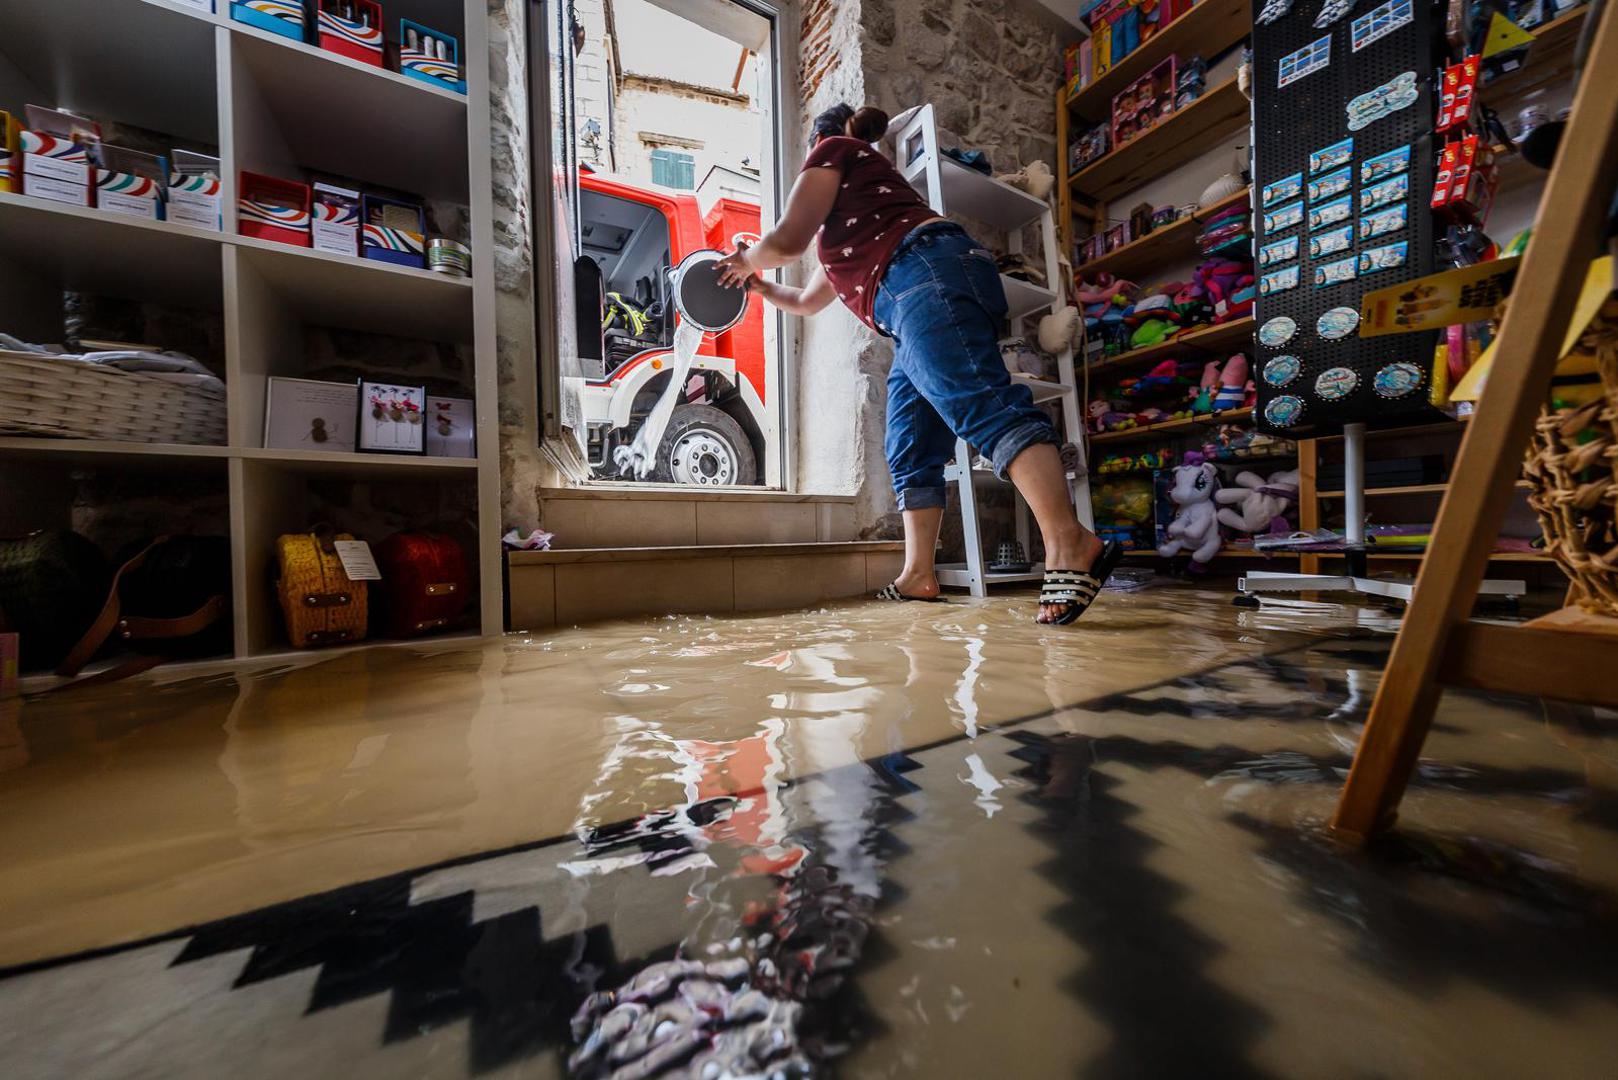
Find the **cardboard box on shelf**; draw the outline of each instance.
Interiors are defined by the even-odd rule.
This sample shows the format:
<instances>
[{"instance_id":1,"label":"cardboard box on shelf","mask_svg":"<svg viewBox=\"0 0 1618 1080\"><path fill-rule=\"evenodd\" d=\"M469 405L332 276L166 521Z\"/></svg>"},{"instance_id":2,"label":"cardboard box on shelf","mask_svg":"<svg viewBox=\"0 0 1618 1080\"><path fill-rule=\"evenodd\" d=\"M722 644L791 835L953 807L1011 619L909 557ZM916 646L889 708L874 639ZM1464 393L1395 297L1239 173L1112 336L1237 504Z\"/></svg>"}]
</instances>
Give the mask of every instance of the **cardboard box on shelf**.
<instances>
[{"instance_id":1,"label":"cardboard box on shelf","mask_svg":"<svg viewBox=\"0 0 1618 1080\"><path fill-rule=\"evenodd\" d=\"M311 247L311 193L308 185L244 171L240 174L238 204L238 229L242 235L302 247Z\"/></svg>"},{"instance_id":2,"label":"cardboard box on shelf","mask_svg":"<svg viewBox=\"0 0 1618 1080\"><path fill-rule=\"evenodd\" d=\"M353 257L359 255L360 211L361 200L359 192L318 181L313 186L313 247L318 250Z\"/></svg>"},{"instance_id":3,"label":"cardboard box on shelf","mask_svg":"<svg viewBox=\"0 0 1618 1080\"><path fill-rule=\"evenodd\" d=\"M362 254L364 258L414 268L425 268L425 215L421 204L368 194L362 197Z\"/></svg>"},{"instance_id":4,"label":"cardboard box on shelf","mask_svg":"<svg viewBox=\"0 0 1618 1080\"><path fill-rule=\"evenodd\" d=\"M316 0L318 7L316 27L318 43L321 48L358 61L380 67L384 66L385 46L382 5L374 0Z\"/></svg>"},{"instance_id":5,"label":"cardboard box on shelf","mask_svg":"<svg viewBox=\"0 0 1618 1080\"><path fill-rule=\"evenodd\" d=\"M218 157L175 149L171 154L166 213L169 222L218 231L222 228L221 213L222 176Z\"/></svg>"},{"instance_id":6,"label":"cardboard box on shelf","mask_svg":"<svg viewBox=\"0 0 1618 1080\"><path fill-rule=\"evenodd\" d=\"M99 154L100 162L95 171L95 207L107 212L150 220L164 220L164 198L167 188L168 163L163 157L102 143Z\"/></svg>"},{"instance_id":7,"label":"cardboard box on shelf","mask_svg":"<svg viewBox=\"0 0 1618 1080\"><path fill-rule=\"evenodd\" d=\"M18 142L22 165L23 194L85 206L91 205L92 168L100 138L100 127L95 121L69 112L29 105L25 109L26 125L19 134Z\"/></svg>"},{"instance_id":8,"label":"cardboard box on shelf","mask_svg":"<svg viewBox=\"0 0 1618 1080\"><path fill-rule=\"evenodd\" d=\"M302 0L232 0L230 11L232 19L256 28L301 42L307 39L307 14Z\"/></svg>"},{"instance_id":9,"label":"cardboard box on shelf","mask_svg":"<svg viewBox=\"0 0 1618 1080\"><path fill-rule=\"evenodd\" d=\"M450 35L429 28L408 19L401 19L398 52L400 73L411 78L465 94L466 84L461 71L458 40Z\"/></svg>"}]
</instances>

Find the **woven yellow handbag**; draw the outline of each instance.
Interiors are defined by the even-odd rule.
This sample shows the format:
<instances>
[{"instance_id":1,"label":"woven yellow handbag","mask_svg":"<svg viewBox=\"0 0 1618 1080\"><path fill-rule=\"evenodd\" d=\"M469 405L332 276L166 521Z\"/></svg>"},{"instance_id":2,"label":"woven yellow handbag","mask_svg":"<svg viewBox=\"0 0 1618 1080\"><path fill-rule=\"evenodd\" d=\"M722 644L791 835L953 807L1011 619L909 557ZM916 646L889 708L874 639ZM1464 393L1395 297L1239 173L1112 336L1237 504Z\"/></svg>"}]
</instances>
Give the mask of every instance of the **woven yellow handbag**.
<instances>
[{"instance_id":1,"label":"woven yellow handbag","mask_svg":"<svg viewBox=\"0 0 1618 1080\"><path fill-rule=\"evenodd\" d=\"M366 636L368 619L368 594L366 581L350 581L335 550L333 541L354 539L350 534L334 534L327 529L306 533L281 535L277 540L277 588L291 645L298 648L363 640Z\"/></svg>"}]
</instances>

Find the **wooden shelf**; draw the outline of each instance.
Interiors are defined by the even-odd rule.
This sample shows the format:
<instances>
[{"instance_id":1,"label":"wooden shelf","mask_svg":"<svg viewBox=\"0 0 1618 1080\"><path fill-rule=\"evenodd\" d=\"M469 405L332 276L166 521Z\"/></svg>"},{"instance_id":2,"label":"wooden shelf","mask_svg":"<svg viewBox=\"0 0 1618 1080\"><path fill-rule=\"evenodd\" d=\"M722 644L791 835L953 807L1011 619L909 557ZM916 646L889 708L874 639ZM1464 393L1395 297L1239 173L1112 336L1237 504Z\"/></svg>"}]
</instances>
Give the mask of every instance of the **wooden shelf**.
<instances>
[{"instance_id":1,"label":"wooden shelf","mask_svg":"<svg viewBox=\"0 0 1618 1080\"><path fill-rule=\"evenodd\" d=\"M1070 185L1075 195L1099 201L1108 201L1146 184L1212 150L1248 125L1249 103L1233 78L1207 89L1199 99L1169 116L1155 127L1110 152L1071 177Z\"/></svg>"},{"instance_id":2,"label":"wooden shelf","mask_svg":"<svg viewBox=\"0 0 1618 1080\"><path fill-rule=\"evenodd\" d=\"M1366 497L1437 494L1445 493L1449 487L1448 482L1427 484L1368 488L1364 493ZM1317 491L1317 497L1323 499L1337 499L1345 497L1346 492L1341 490ZM1526 481L1518 481L1515 486L1520 490L1532 489L1532 485Z\"/></svg>"},{"instance_id":3,"label":"wooden shelf","mask_svg":"<svg viewBox=\"0 0 1618 1080\"><path fill-rule=\"evenodd\" d=\"M395 474L446 475L475 470L479 464L475 459L396 454L367 454L337 451L303 450L251 447L232 452L246 460L264 462L281 467L288 471L305 474L378 475Z\"/></svg>"},{"instance_id":4,"label":"wooden shelf","mask_svg":"<svg viewBox=\"0 0 1618 1080\"><path fill-rule=\"evenodd\" d=\"M1490 562L1548 563L1553 561L1549 555L1527 552L1496 552L1489 555ZM1367 560L1384 561L1420 561L1425 558L1426 550L1402 553L1388 552L1368 552L1366 556ZM1325 558L1345 558L1347 553L1341 551L1312 551L1300 553Z\"/></svg>"},{"instance_id":5,"label":"wooden shelf","mask_svg":"<svg viewBox=\"0 0 1618 1080\"><path fill-rule=\"evenodd\" d=\"M1211 57L1248 36L1251 28L1251 12L1246 0L1202 0L1198 4L1162 29L1088 86L1069 97L1068 106L1075 115L1091 122L1109 119L1113 96L1170 55Z\"/></svg>"},{"instance_id":6,"label":"wooden shelf","mask_svg":"<svg viewBox=\"0 0 1618 1080\"><path fill-rule=\"evenodd\" d=\"M1495 107L1571 77L1574 45L1583 27L1589 5L1584 5L1554 19L1533 31L1535 39L1522 66L1480 88L1478 92L1479 101Z\"/></svg>"},{"instance_id":7,"label":"wooden shelf","mask_svg":"<svg viewBox=\"0 0 1618 1080\"><path fill-rule=\"evenodd\" d=\"M225 461L232 453L228 447L215 445L154 443L19 436L0 436L0 459L15 462L41 462L82 466L112 465L120 467L163 467Z\"/></svg>"},{"instance_id":8,"label":"wooden shelf","mask_svg":"<svg viewBox=\"0 0 1618 1080\"><path fill-rule=\"evenodd\" d=\"M1088 365L1088 371L1093 376L1154 362L1190 349L1212 352L1218 352L1245 345L1250 346L1254 332L1254 320L1249 316L1226 323L1204 327L1184 333L1163 343L1132 350Z\"/></svg>"},{"instance_id":9,"label":"wooden shelf","mask_svg":"<svg viewBox=\"0 0 1618 1080\"><path fill-rule=\"evenodd\" d=\"M1249 407L1189 418L1168 421L1125 430L1092 434L1087 437L1091 445L1154 437L1160 434L1194 428L1220 425L1252 417L1253 410Z\"/></svg>"},{"instance_id":10,"label":"wooden shelf","mask_svg":"<svg viewBox=\"0 0 1618 1080\"><path fill-rule=\"evenodd\" d=\"M1201 226L1216 214L1234 205L1248 203L1251 189L1245 187L1235 193L1172 223L1156 229L1114 251L1081 264L1074 269L1078 275L1108 273L1127 279L1158 273L1159 267L1197 260L1199 256L1197 240Z\"/></svg>"}]
</instances>

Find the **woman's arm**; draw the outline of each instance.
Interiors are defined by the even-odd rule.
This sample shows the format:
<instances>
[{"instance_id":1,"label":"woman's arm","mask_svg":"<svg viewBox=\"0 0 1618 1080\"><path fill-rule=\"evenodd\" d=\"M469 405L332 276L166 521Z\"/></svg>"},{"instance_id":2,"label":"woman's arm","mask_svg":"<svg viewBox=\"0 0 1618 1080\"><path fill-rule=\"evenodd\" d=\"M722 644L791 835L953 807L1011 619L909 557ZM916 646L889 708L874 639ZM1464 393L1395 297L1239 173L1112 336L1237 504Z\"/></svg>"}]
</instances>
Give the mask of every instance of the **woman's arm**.
<instances>
[{"instance_id":1,"label":"woman's arm","mask_svg":"<svg viewBox=\"0 0 1618 1080\"><path fill-rule=\"evenodd\" d=\"M738 251L720 261L720 281L725 284L739 286L756 273L790 264L802 255L813 242L816 234L831 212L841 183L842 171L836 168L813 168L799 175L789 196L783 216L776 226L755 245Z\"/></svg>"},{"instance_id":2,"label":"woman's arm","mask_svg":"<svg viewBox=\"0 0 1618 1080\"><path fill-rule=\"evenodd\" d=\"M757 278L750 279L748 287L762 296L767 301L788 314L803 316L815 314L827 307L835 298L835 291L822 267L817 266L807 285L800 289L782 285Z\"/></svg>"}]
</instances>

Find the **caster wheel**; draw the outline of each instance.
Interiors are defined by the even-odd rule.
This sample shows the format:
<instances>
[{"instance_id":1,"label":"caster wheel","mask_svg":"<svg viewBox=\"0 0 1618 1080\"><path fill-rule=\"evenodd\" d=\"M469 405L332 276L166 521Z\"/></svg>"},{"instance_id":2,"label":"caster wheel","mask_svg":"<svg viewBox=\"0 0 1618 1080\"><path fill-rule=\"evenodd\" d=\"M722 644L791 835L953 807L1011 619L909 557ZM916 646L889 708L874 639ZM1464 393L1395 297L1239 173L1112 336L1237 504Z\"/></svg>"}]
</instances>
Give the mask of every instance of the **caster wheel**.
<instances>
[{"instance_id":1,"label":"caster wheel","mask_svg":"<svg viewBox=\"0 0 1618 1080\"><path fill-rule=\"evenodd\" d=\"M1253 609L1258 609L1261 605L1261 601L1256 595L1238 595L1232 599L1232 605L1237 607Z\"/></svg>"}]
</instances>

